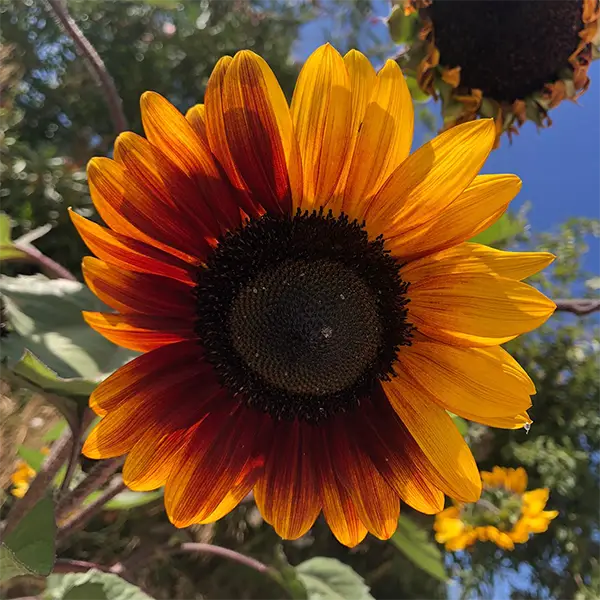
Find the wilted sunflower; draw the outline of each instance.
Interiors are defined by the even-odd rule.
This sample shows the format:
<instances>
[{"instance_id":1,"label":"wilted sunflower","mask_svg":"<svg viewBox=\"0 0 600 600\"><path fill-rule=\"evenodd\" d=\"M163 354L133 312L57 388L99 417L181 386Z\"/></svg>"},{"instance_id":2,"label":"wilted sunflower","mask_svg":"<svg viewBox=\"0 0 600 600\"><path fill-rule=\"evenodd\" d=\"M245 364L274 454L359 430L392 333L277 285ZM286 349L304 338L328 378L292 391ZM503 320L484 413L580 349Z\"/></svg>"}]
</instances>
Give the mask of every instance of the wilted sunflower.
<instances>
[{"instance_id":1,"label":"wilted sunflower","mask_svg":"<svg viewBox=\"0 0 600 600\"><path fill-rule=\"evenodd\" d=\"M559 515L558 511L544 511L549 495L548 487L526 492L528 478L525 470L521 467L516 469L496 467L490 472L482 471L483 495L476 504L458 504L443 511L436 515L434 526L436 541L445 544L446 550L452 551L463 550L478 541L489 541L506 550L514 550L514 544L528 541L530 534L541 533L547 530L551 521Z\"/></svg>"},{"instance_id":2,"label":"wilted sunflower","mask_svg":"<svg viewBox=\"0 0 600 600\"><path fill-rule=\"evenodd\" d=\"M492 120L470 123L442 134L410 156L414 110L400 67L390 60L377 75L363 54L353 51L343 58L328 44L311 55L300 74L290 108L269 66L249 50L221 59L209 80L204 103L183 116L157 93L144 93L141 104L146 139L129 132L118 137L113 159L92 159L88 171L92 197L109 230L73 214L74 222L91 250L100 258L84 258L83 271L90 288L118 313L84 315L91 326L115 343L146 353L119 369L95 390L89 404L103 418L87 439L83 452L96 459L129 453L122 476L131 489L148 490L165 485L165 506L172 523L180 527L213 521L231 511L251 490L265 519L285 538L299 538L322 512L341 543L355 545L369 532L386 539L395 531L401 499L420 511L433 514L443 508L443 492L467 502L479 498L481 482L473 457L446 410L498 427L520 427L529 422L526 412L535 387L521 368L499 345L544 323L556 306L521 280L552 262L548 253L508 253L464 242L497 220L521 186L515 175L477 175L496 137Z\"/></svg>"},{"instance_id":3,"label":"wilted sunflower","mask_svg":"<svg viewBox=\"0 0 600 600\"><path fill-rule=\"evenodd\" d=\"M423 91L441 100L445 128L469 121L479 116L495 118L498 137L505 131L511 135L529 119L541 128L552 124L547 112L565 99L576 100L589 86L588 68L593 58L597 57L599 5L597 0L556 0L544 2L537 0L456 0L451 2L442 0L404 0L404 14L411 19L418 16L420 32L403 60L415 66L417 82Z\"/></svg>"}]
</instances>

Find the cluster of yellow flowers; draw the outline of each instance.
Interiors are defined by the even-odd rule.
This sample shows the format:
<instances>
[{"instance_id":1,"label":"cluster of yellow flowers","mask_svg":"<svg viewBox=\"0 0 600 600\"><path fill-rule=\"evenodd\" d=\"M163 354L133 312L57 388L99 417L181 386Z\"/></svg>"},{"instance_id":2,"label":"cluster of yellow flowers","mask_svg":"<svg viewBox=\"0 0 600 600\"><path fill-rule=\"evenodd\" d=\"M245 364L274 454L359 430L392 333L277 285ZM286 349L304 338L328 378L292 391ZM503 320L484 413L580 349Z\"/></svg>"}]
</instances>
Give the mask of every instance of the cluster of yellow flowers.
<instances>
[{"instance_id":1,"label":"cluster of yellow flowers","mask_svg":"<svg viewBox=\"0 0 600 600\"><path fill-rule=\"evenodd\" d=\"M514 549L514 543L526 543L530 534L546 532L551 521L559 515L557 510L548 511L544 510L549 497L549 488L536 489L527 492L527 475L522 466L516 469L510 468L495 467L491 472L481 471L483 490L504 490L512 495L512 498L520 501L520 512L513 511L512 517L518 516L514 524L509 518L508 523L476 525L465 519L465 505L459 504L449 508L436 515L434 527L436 541L445 544L446 550L453 551L463 550L479 541L491 541L501 548L508 550ZM484 499L472 506L481 505L483 511L476 511L478 515L489 513L489 508L499 511L496 506Z\"/></svg>"},{"instance_id":2,"label":"cluster of yellow flowers","mask_svg":"<svg viewBox=\"0 0 600 600\"><path fill-rule=\"evenodd\" d=\"M11 476L11 482L14 486L10 493L17 498L22 498L28 490L31 481L37 473L27 462L20 460L17 464L15 470Z\"/></svg>"}]
</instances>

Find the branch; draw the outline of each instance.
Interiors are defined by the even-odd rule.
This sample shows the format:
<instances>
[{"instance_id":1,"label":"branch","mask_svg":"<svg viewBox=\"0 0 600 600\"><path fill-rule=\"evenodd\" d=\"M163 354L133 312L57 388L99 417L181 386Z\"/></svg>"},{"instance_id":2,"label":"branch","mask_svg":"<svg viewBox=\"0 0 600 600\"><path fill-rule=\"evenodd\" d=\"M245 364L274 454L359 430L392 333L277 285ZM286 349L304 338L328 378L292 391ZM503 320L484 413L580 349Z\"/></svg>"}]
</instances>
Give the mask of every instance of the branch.
<instances>
[{"instance_id":1,"label":"branch","mask_svg":"<svg viewBox=\"0 0 600 600\"><path fill-rule=\"evenodd\" d=\"M83 55L89 71L102 88L115 130L117 135L128 128L126 118L123 111L122 100L118 92L113 79L108 72L104 63L99 55L70 15L67 9L66 0L45 0L48 9L74 43L79 52Z\"/></svg>"},{"instance_id":2,"label":"branch","mask_svg":"<svg viewBox=\"0 0 600 600\"><path fill-rule=\"evenodd\" d=\"M234 551L230 549L205 543L184 543L172 550L174 552L181 552L204 553L219 556L246 566L251 568L261 573L272 574L274 569L257 560Z\"/></svg>"},{"instance_id":3,"label":"branch","mask_svg":"<svg viewBox=\"0 0 600 600\"><path fill-rule=\"evenodd\" d=\"M83 528L95 515L99 513L107 502L126 489L126 486L120 477L116 477L109 484L106 489L102 491L99 497L94 501L83 507L81 511L70 519L59 526L59 530L57 536L57 545L62 542L73 533Z\"/></svg>"},{"instance_id":4,"label":"branch","mask_svg":"<svg viewBox=\"0 0 600 600\"><path fill-rule=\"evenodd\" d=\"M559 299L554 301L556 305L556 311L567 312L580 316L584 316L600 310L600 300L592 299Z\"/></svg>"},{"instance_id":5,"label":"branch","mask_svg":"<svg viewBox=\"0 0 600 600\"><path fill-rule=\"evenodd\" d=\"M66 490L66 495L59 502L55 512L57 521L59 523L78 507L90 494L103 486L123 464L125 459L124 457L119 457L98 462L91 470L85 479L70 492Z\"/></svg>"},{"instance_id":6,"label":"branch","mask_svg":"<svg viewBox=\"0 0 600 600\"><path fill-rule=\"evenodd\" d=\"M76 277L64 267L49 257L45 255L32 245L28 243L20 243L16 240L13 244L13 246L25 254L27 259L39 265L45 273L55 278L60 278L77 281ZM14 261L26 260L24 258L15 258Z\"/></svg>"}]
</instances>

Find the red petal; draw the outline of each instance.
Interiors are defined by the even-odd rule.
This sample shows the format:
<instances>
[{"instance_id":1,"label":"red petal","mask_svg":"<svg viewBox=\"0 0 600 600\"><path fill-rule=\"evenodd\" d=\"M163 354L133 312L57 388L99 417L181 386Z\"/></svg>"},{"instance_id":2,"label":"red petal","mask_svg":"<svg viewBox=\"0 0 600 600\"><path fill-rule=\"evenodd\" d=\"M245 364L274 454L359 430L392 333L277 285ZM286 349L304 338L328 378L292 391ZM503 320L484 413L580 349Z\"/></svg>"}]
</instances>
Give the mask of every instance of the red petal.
<instances>
[{"instance_id":1,"label":"red petal","mask_svg":"<svg viewBox=\"0 0 600 600\"><path fill-rule=\"evenodd\" d=\"M271 523L278 534L285 539L296 539L305 534L315 521L320 511L320 505L314 463L318 458L313 456L314 450L312 440L314 428L304 423L280 421L276 423L273 442L268 455L264 475L258 482L255 488L255 498L258 507L267 522Z\"/></svg>"}]
</instances>

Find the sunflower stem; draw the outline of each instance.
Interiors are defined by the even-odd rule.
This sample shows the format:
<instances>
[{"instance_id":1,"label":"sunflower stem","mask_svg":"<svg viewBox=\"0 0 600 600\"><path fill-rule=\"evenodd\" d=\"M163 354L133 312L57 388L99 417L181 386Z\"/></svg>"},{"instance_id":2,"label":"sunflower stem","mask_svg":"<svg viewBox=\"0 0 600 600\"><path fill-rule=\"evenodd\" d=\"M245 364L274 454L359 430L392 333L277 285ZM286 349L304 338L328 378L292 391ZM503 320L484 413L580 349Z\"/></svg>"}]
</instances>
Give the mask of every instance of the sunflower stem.
<instances>
[{"instance_id":1,"label":"sunflower stem","mask_svg":"<svg viewBox=\"0 0 600 600\"><path fill-rule=\"evenodd\" d=\"M53 278L60 278L73 281L77 281L77 278L67 269L49 257L44 254L34 246L28 243L20 243L16 240L13 244L15 247L26 255L25 261L37 263L43 272ZM20 257L14 260L22 260Z\"/></svg>"},{"instance_id":2,"label":"sunflower stem","mask_svg":"<svg viewBox=\"0 0 600 600\"><path fill-rule=\"evenodd\" d=\"M58 524L69 516L89 495L102 487L124 463L124 456L112 459L104 460L96 464L84 480L71 491L66 494L60 501L56 509L56 517Z\"/></svg>"},{"instance_id":3,"label":"sunflower stem","mask_svg":"<svg viewBox=\"0 0 600 600\"><path fill-rule=\"evenodd\" d=\"M46 6L57 22L71 39L79 52L84 57L84 61L94 79L102 89L116 133L120 133L128 128L127 121L123 109L123 103L115 84L102 59L68 12L66 0L45 0Z\"/></svg>"},{"instance_id":4,"label":"sunflower stem","mask_svg":"<svg viewBox=\"0 0 600 600\"><path fill-rule=\"evenodd\" d=\"M59 528L57 536L57 545L62 543L73 533L81 529L95 516L99 513L107 502L126 489L126 486L120 477L115 477L102 492L96 500L82 507L83 508L68 520L58 524Z\"/></svg>"}]
</instances>

